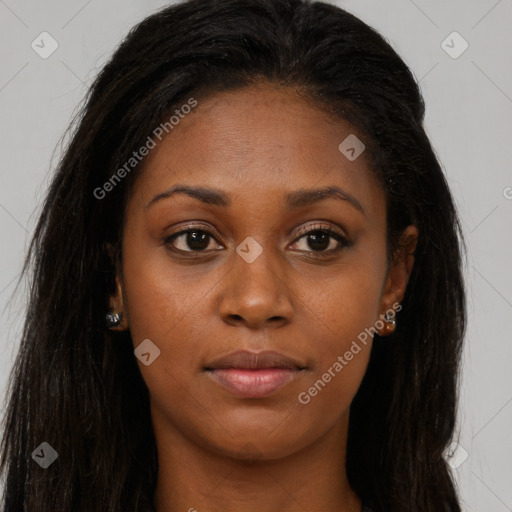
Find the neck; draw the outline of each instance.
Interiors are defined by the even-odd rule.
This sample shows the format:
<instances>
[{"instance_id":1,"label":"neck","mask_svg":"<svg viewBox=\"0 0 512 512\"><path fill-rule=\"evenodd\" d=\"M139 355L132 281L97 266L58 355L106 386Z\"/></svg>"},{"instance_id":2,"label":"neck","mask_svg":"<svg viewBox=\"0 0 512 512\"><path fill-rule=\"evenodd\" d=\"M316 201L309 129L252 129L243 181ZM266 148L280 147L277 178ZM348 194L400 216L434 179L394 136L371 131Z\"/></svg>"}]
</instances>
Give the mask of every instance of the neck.
<instances>
[{"instance_id":1,"label":"neck","mask_svg":"<svg viewBox=\"0 0 512 512\"><path fill-rule=\"evenodd\" d=\"M346 446L348 427L348 414L340 419L329 432L314 442L285 457L269 460L253 446L247 446L247 452L259 453L254 457L235 458L219 453L218 449L187 437L183 433L153 410L152 414L159 461L159 470L154 501L157 512L233 512L242 510L246 512L303 512L307 510L321 510L325 512L361 512L361 502L348 483L345 466Z\"/></svg>"}]
</instances>

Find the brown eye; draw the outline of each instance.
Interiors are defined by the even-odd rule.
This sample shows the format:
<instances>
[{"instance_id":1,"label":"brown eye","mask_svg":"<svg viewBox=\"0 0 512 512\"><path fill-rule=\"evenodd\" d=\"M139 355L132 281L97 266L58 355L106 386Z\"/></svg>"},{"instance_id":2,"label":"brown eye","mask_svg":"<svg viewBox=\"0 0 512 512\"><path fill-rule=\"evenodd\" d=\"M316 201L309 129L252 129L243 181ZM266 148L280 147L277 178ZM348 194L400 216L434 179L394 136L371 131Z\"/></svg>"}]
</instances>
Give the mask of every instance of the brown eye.
<instances>
[{"instance_id":1,"label":"brown eye","mask_svg":"<svg viewBox=\"0 0 512 512\"><path fill-rule=\"evenodd\" d=\"M315 228L304 232L293 244L293 248L300 251L322 253L332 253L340 250L349 245L347 239L339 233L331 228Z\"/></svg>"},{"instance_id":2,"label":"brown eye","mask_svg":"<svg viewBox=\"0 0 512 512\"><path fill-rule=\"evenodd\" d=\"M208 250L218 248L218 244L214 244L212 248L211 243L216 240L211 233L202 229L188 229L172 235L165 240L165 243L178 251L187 252L199 252Z\"/></svg>"}]
</instances>

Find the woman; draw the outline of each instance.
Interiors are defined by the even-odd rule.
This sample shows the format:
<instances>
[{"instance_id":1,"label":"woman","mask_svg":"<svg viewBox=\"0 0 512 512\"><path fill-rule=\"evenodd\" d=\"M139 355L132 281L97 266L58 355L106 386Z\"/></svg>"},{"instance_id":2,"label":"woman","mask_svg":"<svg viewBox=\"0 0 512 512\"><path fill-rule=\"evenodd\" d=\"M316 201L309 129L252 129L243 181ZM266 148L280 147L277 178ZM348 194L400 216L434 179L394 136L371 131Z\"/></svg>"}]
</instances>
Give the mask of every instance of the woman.
<instances>
[{"instance_id":1,"label":"woman","mask_svg":"<svg viewBox=\"0 0 512 512\"><path fill-rule=\"evenodd\" d=\"M6 480L3 511L286 511L461 511L443 453L453 436L457 391L457 375L465 322L459 225L451 194L422 125L425 105L407 66L378 33L353 16L329 4L299 0L193 0L166 8L137 25L97 77L47 196L25 266L33 269L33 283L21 346L12 378L0 463Z\"/></svg>"}]
</instances>

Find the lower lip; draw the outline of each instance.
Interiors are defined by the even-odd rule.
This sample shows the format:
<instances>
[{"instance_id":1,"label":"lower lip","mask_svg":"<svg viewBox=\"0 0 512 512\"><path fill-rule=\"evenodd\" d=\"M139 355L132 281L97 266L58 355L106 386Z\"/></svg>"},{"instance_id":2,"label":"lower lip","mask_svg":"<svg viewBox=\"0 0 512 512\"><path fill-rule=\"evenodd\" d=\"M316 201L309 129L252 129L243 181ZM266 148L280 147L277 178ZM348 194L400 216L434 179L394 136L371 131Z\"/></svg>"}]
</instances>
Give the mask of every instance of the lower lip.
<instances>
[{"instance_id":1,"label":"lower lip","mask_svg":"<svg viewBox=\"0 0 512 512\"><path fill-rule=\"evenodd\" d=\"M212 379L238 396L246 398L262 398L273 394L299 375L299 370L288 369L284 368L250 369L244 369L230 368L228 369L219 369L209 370L208 374Z\"/></svg>"}]
</instances>

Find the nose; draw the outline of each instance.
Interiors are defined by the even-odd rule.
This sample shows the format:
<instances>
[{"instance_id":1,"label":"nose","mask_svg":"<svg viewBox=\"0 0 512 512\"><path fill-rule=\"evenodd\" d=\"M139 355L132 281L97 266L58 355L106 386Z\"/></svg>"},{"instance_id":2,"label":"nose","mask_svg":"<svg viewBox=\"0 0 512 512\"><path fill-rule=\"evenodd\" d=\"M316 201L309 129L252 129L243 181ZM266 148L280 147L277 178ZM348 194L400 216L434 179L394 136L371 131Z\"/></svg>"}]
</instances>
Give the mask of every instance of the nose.
<instances>
[{"instance_id":1,"label":"nose","mask_svg":"<svg viewBox=\"0 0 512 512\"><path fill-rule=\"evenodd\" d=\"M264 250L256 260L249 263L234 252L232 256L231 269L222 281L219 312L223 321L234 326L244 325L251 329L261 329L269 327L279 327L288 324L293 318L292 285L287 278L286 269L269 250Z\"/></svg>"}]
</instances>

